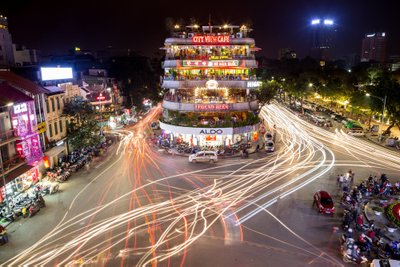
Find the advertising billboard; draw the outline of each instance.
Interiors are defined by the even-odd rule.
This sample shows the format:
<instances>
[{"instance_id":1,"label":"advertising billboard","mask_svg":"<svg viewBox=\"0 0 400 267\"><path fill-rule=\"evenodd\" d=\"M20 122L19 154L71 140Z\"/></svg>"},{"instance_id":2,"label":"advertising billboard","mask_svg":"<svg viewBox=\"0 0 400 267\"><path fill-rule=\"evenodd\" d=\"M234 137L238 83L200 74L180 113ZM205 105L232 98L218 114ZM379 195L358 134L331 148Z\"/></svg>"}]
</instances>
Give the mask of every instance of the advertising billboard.
<instances>
[{"instance_id":1,"label":"advertising billboard","mask_svg":"<svg viewBox=\"0 0 400 267\"><path fill-rule=\"evenodd\" d=\"M41 77L42 81L55 80L59 80L72 79L73 77L73 72L71 67L41 67Z\"/></svg>"}]
</instances>

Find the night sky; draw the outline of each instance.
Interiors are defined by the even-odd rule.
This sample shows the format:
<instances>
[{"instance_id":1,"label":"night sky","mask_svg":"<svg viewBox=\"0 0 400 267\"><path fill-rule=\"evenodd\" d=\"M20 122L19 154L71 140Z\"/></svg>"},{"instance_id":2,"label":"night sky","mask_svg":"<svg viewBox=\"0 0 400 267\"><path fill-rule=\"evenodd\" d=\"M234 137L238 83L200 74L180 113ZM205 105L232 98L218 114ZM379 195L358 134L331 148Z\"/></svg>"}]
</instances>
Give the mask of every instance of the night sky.
<instances>
[{"instance_id":1,"label":"night sky","mask_svg":"<svg viewBox=\"0 0 400 267\"><path fill-rule=\"evenodd\" d=\"M238 2L230 1L194 1L112 0L106 1L94 0L38 1L24 0L0 0L0 13L8 17L9 27L14 43L23 44L31 48L39 49L45 54L51 53L60 54L75 46L85 49L101 49L109 45L118 48L130 48L150 57L163 46L163 41L168 35L165 25L166 17L189 19L194 16L202 25L206 24L211 13L213 25L225 22L238 25L251 20L257 46L262 48L262 54L270 58L276 58L280 47L290 47L298 52L299 57L304 57L309 50L310 40L310 20L316 16L333 18L337 24L337 37L336 56L346 55L352 53L360 53L362 39L365 33L376 31L385 31L389 39L388 54L400 54L399 3L395 1L377 0L330 0L308 1L296 0L257 1L247 0Z\"/></svg>"}]
</instances>

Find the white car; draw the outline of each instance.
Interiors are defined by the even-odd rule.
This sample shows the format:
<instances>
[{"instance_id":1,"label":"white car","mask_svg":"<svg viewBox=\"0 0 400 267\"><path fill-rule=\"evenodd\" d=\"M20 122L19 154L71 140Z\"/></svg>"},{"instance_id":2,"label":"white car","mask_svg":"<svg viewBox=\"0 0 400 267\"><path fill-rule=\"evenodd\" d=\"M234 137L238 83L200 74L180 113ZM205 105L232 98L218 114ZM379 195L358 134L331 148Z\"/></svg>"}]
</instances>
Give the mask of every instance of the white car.
<instances>
[{"instance_id":1,"label":"white car","mask_svg":"<svg viewBox=\"0 0 400 267\"><path fill-rule=\"evenodd\" d=\"M363 130L364 129L360 129L356 128L358 129L350 129L352 130L348 131L348 134L352 136L361 137L365 136L365 134Z\"/></svg>"},{"instance_id":2,"label":"white car","mask_svg":"<svg viewBox=\"0 0 400 267\"><path fill-rule=\"evenodd\" d=\"M203 162L207 162L214 163L218 161L217 152L213 151L200 151L195 154L190 155L188 160L192 163Z\"/></svg>"},{"instance_id":3,"label":"white car","mask_svg":"<svg viewBox=\"0 0 400 267\"><path fill-rule=\"evenodd\" d=\"M265 135L265 137L264 137L266 141L269 140L273 140L273 136L271 132L267 132Z\"/></svg>"},{"instance_id":4,"label":"white car","mask_svg":"<svg viewBox=\"0 0 400 267\"><path fill-rule=\"evenodd\" d=\"M274 150L274 142L272 140L268 140L265 145L265 150L268 152L273 152Z\"/></svg>"}]
</instances>

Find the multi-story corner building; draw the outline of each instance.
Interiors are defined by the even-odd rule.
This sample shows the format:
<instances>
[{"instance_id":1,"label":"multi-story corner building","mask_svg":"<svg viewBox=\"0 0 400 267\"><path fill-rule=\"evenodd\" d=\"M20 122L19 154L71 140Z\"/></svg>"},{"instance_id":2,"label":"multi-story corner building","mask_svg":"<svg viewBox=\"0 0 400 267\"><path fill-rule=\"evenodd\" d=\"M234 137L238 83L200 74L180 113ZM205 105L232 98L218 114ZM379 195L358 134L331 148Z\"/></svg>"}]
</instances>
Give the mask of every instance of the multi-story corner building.
<instances>
[{"instance_id":1,"label":"multi-story corner building","mask_svg":"<svg viewBox=\"0 0 400 267\"><path fill-rule=\"evenodd\" d=\"M7 18L1 15L0 16L0 66L10 66L14 65L13 47L11 34L8 30L8 25Z\"/></svg>"},{"instance_id":2,"label":"multi-story corner building","mask_svg":"<svg viewBox=\"0 0 400 267\"><path fill-rule=\"evenodd\" d=\"M0 182L0 202L4 201L5 197L11 197L28 188L31 184L36 182L39 176L38 163L42 158L42 151L40 146L39 137L36 131L36 121L34 99L28 96L7 82L0 82L0 175L2 176Z\"/></svg>"},{"instance_id":3,"label":"multi-story corner building","mask_svg":"<svg viewBox=\"0 0 400 267\"><path fill-rule=\"evenodd\" d=\"M227 146L237 143L258 139L259 119L257 115L258 103L253 90L260 86L255 74L255 69L257 65L254 54L259 49L255 47L254 39L247 36L251 30L245 26L234 26L230 25L216 26L203 26L193 25L181 30L177 24L175 36L166 39L164 48L166 52L165 60L163 65L164 75L162 86L166 91L163 103L163 114L159 125L171 139L184 141L192 145L209 146Z\"/></svg>"},{"instance_id":4,"label":"multi-story corner building","mask_svg":"<svg viewBox=\"0 0 400 267\"><path fill-rule=\"evenodd\" d=\"M380 62L384 62L386 58L386 53L387 37L385 32L376 32L378 33L366 34L363 40L362 41L361 62L367 62L371 61Z\"/></svg>"}]
</instances>

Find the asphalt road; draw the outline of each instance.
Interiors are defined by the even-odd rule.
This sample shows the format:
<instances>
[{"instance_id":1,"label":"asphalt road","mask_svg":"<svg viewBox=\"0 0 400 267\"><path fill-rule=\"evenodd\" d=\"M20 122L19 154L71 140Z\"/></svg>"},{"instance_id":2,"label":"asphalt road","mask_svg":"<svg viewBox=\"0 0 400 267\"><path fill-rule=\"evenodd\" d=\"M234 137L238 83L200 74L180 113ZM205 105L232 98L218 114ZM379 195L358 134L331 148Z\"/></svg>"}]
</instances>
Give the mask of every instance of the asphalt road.
<instances>
[{"instance_id":1,"label":"asphalt road","mask_svg":"<svg viewBox=\"0 0 400 267\"><path fill-rule=\"evenodd\" d=\"M152 148L148 141L149 125L155 118L159 109L154 110L142 121L130 129L118 131L123 139L113 155L101 166L66 183L63 192L48 199L48 208L34 217L21 223L10 236L10 242L0 249L0 258L4 265L86 265L129 266L135 265L158 266L338 266L343 264L338 254L338 233L332 233L332 227L340 224L340 215L332 217L319 215L311 206L313 193L322 188L339 197L340 191L336 185L336 175L352 169L356 174L356 183L372 174L384 172L390 177L398 178L399 160L398 154L356 138L350 137L338 131L330 132L305 122L283 108L275 105L269 105L261 114L269 125L277 125L277 140L276 151L270 154L262 153L251 155L249 159L234 158L221 160L216 164L189 164L186 158L162 153Z\"/></svg>"}]
</instances>

